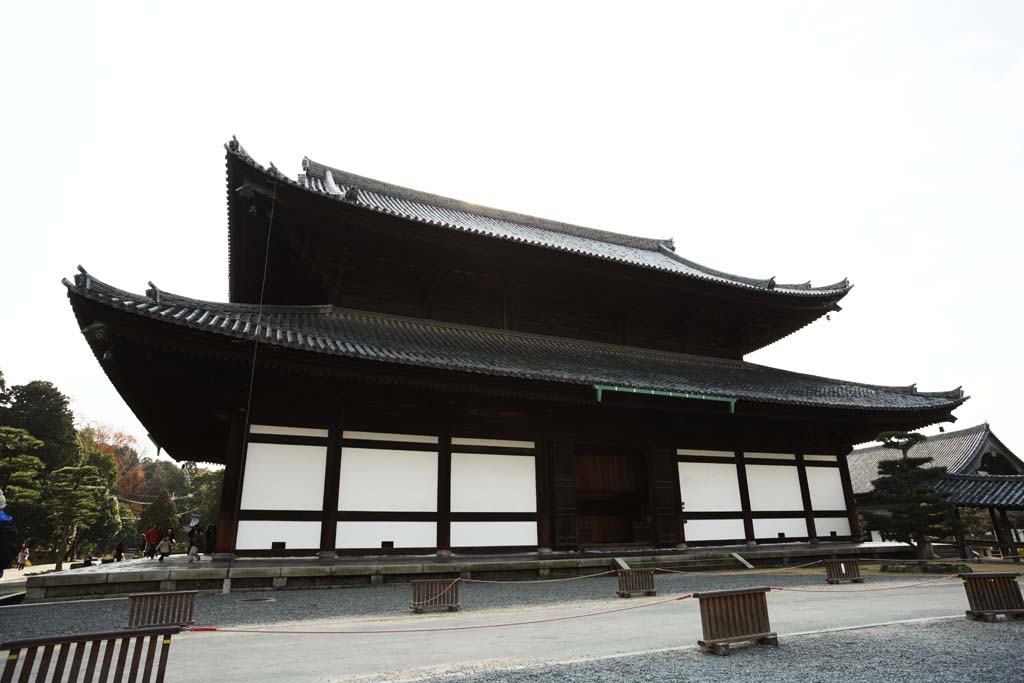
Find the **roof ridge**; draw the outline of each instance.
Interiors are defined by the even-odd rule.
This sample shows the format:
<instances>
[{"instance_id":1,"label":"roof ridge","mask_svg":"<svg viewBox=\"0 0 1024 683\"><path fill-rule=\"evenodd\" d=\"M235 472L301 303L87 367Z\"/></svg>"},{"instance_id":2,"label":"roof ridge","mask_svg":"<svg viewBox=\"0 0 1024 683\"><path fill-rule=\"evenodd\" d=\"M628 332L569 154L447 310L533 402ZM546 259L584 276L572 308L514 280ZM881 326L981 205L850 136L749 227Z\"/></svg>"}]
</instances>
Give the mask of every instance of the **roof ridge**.
<instances>
[{"instance_id":1,"label":"roof ridge","mask_svg":"<svg viewBox=\"0 0 1024 683\"><path fill-rule=\"evenodd\" d=\"M662 246L674 251L674 243L672 239L649 238L585 226L477 204L441 195L418 190L338 169L304 157L302 163L302 168L307 175L325 180L329 171L334 184L344 185L441 208L449 209L521 224L540 229L583 237L609 243L655 251Z\"/></svg>"},{"instance_id":2,"label":"roof ridge","mask_svg":"<svg viewBox=\"0 0 1024 683\"><path fill-rule=\"evenodd\" d=\"M233 139L225 146L229 155L267 175L275 182L284 182L311 193L372 211L426 224L582 255L697 279L713 281L730 286L793 296L827 297L833 299L831 310L840 310L836 302L847 294L852 287L847 280L821 287L777 285L773 278L766 280L742 277L711 269L670 255L674 253L674 241L639 237L490 208L394 185L329 167L306 157L297 181L284 176L272 164L267 168L256 162L237 141ZM538 234L507 234L509 225ZM458 214L475 219L481 224L458 221ZM573 244L566 238L576 238L593 244ZM335 174L343 180L351 180L352 186L336 182Z\"/></svg>"},{"instance_id":3,"label":"roof ridge","mask_svg":"<svg viewBox=\"0 0 1024 683\"><path fill-rule=\"evenodd\" d=\"M987 422L974 426L954 431L944 432L926 437L926 441L921 443L926 443L945 440L954 437L960 437L968 435L980 430L984 430L988 428ZM899 450L880 444L877 444L860 448L855 448L849 455L861 454L876 450L885 451L892 450L898 452ZM916 395L943 398L953 398L953 396L943 395L951 392L917 392ZM915 444L915 447L922 444Z\"/></svg>"}]
</instances>

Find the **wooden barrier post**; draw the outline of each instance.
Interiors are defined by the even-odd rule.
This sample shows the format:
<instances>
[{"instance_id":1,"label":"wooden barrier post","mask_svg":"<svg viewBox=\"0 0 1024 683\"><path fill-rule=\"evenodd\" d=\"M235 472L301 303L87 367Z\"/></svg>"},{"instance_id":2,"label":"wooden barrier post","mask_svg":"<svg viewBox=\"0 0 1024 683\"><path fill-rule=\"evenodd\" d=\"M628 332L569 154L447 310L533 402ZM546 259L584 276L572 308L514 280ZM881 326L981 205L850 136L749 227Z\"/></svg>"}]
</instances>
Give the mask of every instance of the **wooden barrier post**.
<instances>
[{"instance_id":1,"label":"wooden barrier post","mask_svg":"<svg viewBox=\"0 0 1024 683\"><path fill-rule=\"evenodd\" d=\"M827 559L823 560L827 575L826 580L828 584L836 584L848 582L857 583L863 583L864 579L861 576L859 569L859 560L853 559Z\"/></svg>"},{"instance_id":2,"label":"wooden barrier post","mask_svg":"<svg viewBox=\"0 0 1024 683\"><path fill-rule=\"evenodd\" d=\"M427 608L445 608L449 611L458 611L461 606L459 602L459 587L460 579L427 580L411 581L412 594L411 609L416 613L421 613Z\"/></svg>"},{"instance_id":3,"label":"wooden barrier post","mask_svg":"<svg viewBox=\"0 0 1024 683\"><path fill-rule=\"evenodd\" d=\"M767 608L766 595L771 589L770 587L757 587L752 588L695 593L693 597L699 599L704 639L697 642L703 652L710 652L720 655L729 655L730 644L740 642L753 642L757 644L778 645L777 633L771 632Z\"/></svg>"},{"instance_id":4,"label":"wooden barrier post","mask_svg":"<svg viewBox=\"0 0 1024 683\"><path fill-rule=\"evenodd\" d=\"M1024 597L1019 586L1019 575L1014 572L982 572L957 575L963 580L970 608L966 613L968 619L976 620L995 621L1000 614L1012 619L1024 619Z\"/></svg>"},{"instance_id":5,"label":"wooden barrier post","mask_svg":"<svg viewBox=\"0 0 1024 683\"><path fill-rule=\"evenodd\" d=\"M178 626L127 631L92 633L20 640L0 643L0 649L9 652L0 679L4 683L15 681L28 682L34 672L36 681L66 681L70 683L87 683L95 680L121 682L141 680L163 683L172 635L181 632Z\"/></svg>"},{"instance_id":6,"label":"wooden barrier post","mask_svg":"<svg viewBox=\"0 0 1024 683\"><path fill-rule=\"evenodd\" d=\"M134 594L129 594L129 611L127 628L133 628L163 626L189 626L194 624L194 609L195 599L198 591L169 592Z\"/></svg>"},{"instance_id":7,"label":"wooden barrier post","mask_svg":"<svg viewBox=\"0 0 1024 683\"><path fill-rule=\"evenodd\" d=\"M617 597L626 598L632 597L632 593L643 593L649 596L653 596L657 595L654 582L654 570L618 570L618 584Z\"/></svg>"}]
</instances>

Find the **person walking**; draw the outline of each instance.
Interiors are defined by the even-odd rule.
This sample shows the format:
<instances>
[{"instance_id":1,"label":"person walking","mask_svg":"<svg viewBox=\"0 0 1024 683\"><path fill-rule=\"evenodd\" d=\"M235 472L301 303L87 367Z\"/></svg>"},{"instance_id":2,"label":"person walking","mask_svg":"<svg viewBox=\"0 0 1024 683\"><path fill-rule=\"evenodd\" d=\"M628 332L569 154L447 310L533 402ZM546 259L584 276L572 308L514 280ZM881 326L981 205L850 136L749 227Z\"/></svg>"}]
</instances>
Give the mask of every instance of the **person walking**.
<instances>
[{"instance_id":1,"label":"person walking","mask_svg":"<svg viewBox=\"0 0 1024 683\"><path fill-rule=\"evenodd\" d=\"M188 553L189 563L201 561L199 550L201 535L198 525L194 525L190 529L188 537L189 548Z\"/></svg>"},{"instance_id":2,"label":"person walking","mask_svg":"<svg viewBox=\"0 0 1024 683\"><path fill-rule=\"evenodd\" d=\"M18 533L13 520L5 511L7 500L0 489L0 577L2 577L5 569L7 569L16 558L19 546L18 539Z\"/></svg>"},{"instance_id":3,"label":"person walking","mask_svg":"<svg viewBox=\"0 0 1024 683\"><path fill-rule=\"evenodd\" d=\"M116 547L114 553L114 558L116 562L123 561L125 552L125 542L121 541Z\"/></svg>"},{"instance_id":4,"label":"person walking","mask_svg":"<svg viewBox=\"0 0 1024 683\"><path fill-rule=\"evenodd\" d=\"M27 562L30 555L30 551L27 544L23 544L20 549L17 556L17 569L20 571L24 571Z\"/></svg>"},{"instance_id":5,"label":"person walking","mask_svg":"<svg viewBox=\"0 0 1024 683\"><path fill-rule=\"evenodd\" d=\"M156 551L159 556L159 561L162 561L171 554L171 546L170 539L166 536L164 536L157 545Z\"/></svg>"},{"instance_id":6,"label":"person walking","mask_svg":"<svg viewBox=\"0 0 1024 683\"><path fill-rule=\"evenodd\" d=\"M155 555L157 546L163 538L163 534L158 525L155 522L148 531L144 534L144 538L146 545L145 552L146 558L153 559Z\"/></svg>"}]
</instances>

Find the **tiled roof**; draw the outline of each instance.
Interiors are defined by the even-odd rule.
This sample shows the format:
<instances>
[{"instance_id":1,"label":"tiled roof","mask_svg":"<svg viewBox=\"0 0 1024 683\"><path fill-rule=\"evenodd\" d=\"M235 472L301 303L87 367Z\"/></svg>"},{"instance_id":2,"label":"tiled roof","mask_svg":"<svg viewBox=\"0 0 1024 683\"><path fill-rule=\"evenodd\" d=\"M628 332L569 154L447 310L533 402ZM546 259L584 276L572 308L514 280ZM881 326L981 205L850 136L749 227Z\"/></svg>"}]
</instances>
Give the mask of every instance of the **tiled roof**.
<instances>
[{"instance_id":1,"label":"tiled roof","mask_svg":"<svg viewBox=\"0 0 1024 683\"><path fill-rule=\"evenodd\" d=\"M747 401L816 407L890 411L922 411L951 410L966 400L959 390L942 394L927 394L806 375L744 362L537 335L350 310L329 306L264 306L260 325L257 305L207 302L162 292L152 285L145 296L126 292L100 282L84 271L73 282L64 281L72 297L80 296L122 311L171 325L178 325L209 333L245 339L259 338L263 343L305 351L389 363L586 386L603 385L711 395Z\"/></svg>"},{"instance_id":2,"label":"tiled roof","mask_svg":"<svg viewBox=\"0 0 1024 683\"><path fill-rule=\"evenodd\" d=\"M945 467L950 474L959 474L973 461L988 439L990 432L989 424L985 423L971 428L932 436L925 441L916 445L907 452L909 457L922 458L927 457L932 459L930 465ZM878 465L880 461L897 459L903 457L901 451L879 445L853 451L848 457L848 462L854 494L867 493L873 489L872 481L878 478Z\"/></svg>"},{"instance_id":3,"label":"tiled roof","mask_svg":"<svg viewBox=\"0 0 1024 683\"><path fill-rule=\"evenodd\" d=\"M1024 509L1024 475L948 475L931 488L935 491L947 494L948 498L958 505L968 507L992 507L1016 509Z\"/></svg>"},{"instance_id":4,"label":"tiled roof","mask_svg":"<svg viewBox=\"0 0 1024 683\"><path fill-rule=\"evenodd\" d=\"M813 288L809 282L800 284L777 284L774 278L757 279L739 276L708 268L677 255L672 241L639 237L579 226L471 204L466 202L406 188L335 169L306 158L297 182L287 178L271 164L268 170L254 160L234 139L227 147L228 153L261 171L273 175L276 181L294 184L311 192L377 212L435 226L564 251L748 289L756 289L786 295L841 299L852 287L846 279L830 285Z\"/></svg>"}]
</instances>

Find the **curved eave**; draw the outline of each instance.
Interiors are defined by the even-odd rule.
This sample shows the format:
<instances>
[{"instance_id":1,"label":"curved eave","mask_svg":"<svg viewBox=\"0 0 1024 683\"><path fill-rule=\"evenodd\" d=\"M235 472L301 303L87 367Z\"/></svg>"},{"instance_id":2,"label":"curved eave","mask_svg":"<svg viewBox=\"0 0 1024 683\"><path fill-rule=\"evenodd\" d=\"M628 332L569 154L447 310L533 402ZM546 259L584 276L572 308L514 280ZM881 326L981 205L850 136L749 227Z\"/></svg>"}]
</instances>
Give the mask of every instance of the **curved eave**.
<instances>
[{"instance_id":1,"label":"curved eave","mask_svg":"<svg viewBox=\"0 0 1024 683\"><path fill-rule=\"evenodd\" d=\"M773 369L749 363L551 337L339 309L327 306L265 307L259 324L257 305L208 302L179 296L151 288L147 295L138 295L101 283L83 270L74 282L63 280L73 304L76 297L165 324L183 326L198 332L245 340L255 340L276 347L401 365L587 387L602 384L654 390L704 392L745 402L886 413L939 415L948 413L968 399L959 390L942 397ZM487 354L495 347L515 362L515 352L527 361L502 365ZM794 391L819 392L808 396L787 395L776 390L777 379L789 383ZM417 346L414 340L424 333L440 335L438 345ZM576 365L559 371L560 353ZM718 386L700 383L708 378L723 378ZM775 395L757 394L756 386L776 391ZM672 381L659 383L658 376ZM722 389L731 383L735 390Z\"/></svg>"},{"instance_id":2,"label":"curved eave","mask_svg":"<svg viewBox=\"0 0 1024 683\"><path fill-rule=\"evenodd\" d=\"M227 144L229 197L240 181L233 173L231 159L236 160L246 168L257 173L261 182L277 186L284 184L315 196L380 214L435 227L493 238L622 264L633 267L783 298L818 299L822 301L822 313L837 309L836 304L853 288L847 279L822 287L812 287L809 282L792 285L775 283L775 278L757 279L732 274L710 268L684 258L674 252L671 240L656 240L589 228L473 205L457 200L408 189L355 175L306 160L305 165L313 164L354 182L361 182L372 190L360 191L359 185L351 185L357 192L349 193L336 186L332 192L321 182L298 182L287 177L272 165L265 167L254 160L236 140ZM534 233L545 230L560 235L558 240L535 239L530 237L501 234L460 224L445 218L430 201L468 213L472 212L492 220L522 221L521 225ZM639 258L605 253L561 243L567 234L575 243L584 244L588 242L614 244L620 250L635 250ZM368 199L369 193L385 190L396 192L399 201L389 206ZM401 210L402 202L419 202L429 209L426 216Z\"/></svg>"}]
</instances>

